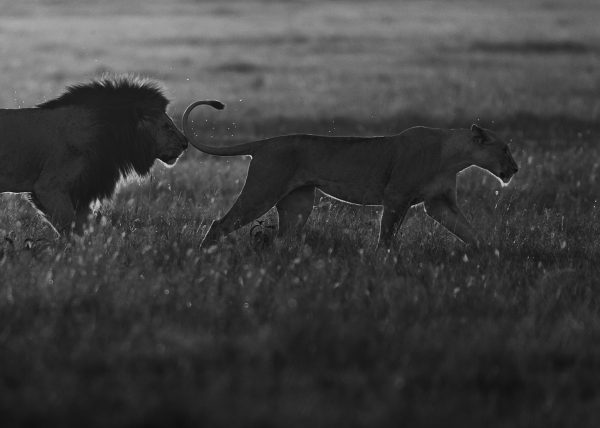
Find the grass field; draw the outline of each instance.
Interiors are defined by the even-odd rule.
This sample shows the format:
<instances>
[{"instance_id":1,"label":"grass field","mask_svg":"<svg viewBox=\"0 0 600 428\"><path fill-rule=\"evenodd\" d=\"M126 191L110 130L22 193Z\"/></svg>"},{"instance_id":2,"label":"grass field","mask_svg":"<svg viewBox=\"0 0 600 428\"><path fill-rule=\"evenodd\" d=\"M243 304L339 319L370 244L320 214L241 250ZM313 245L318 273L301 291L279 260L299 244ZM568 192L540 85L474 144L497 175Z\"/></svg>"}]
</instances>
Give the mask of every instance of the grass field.
<instances>
[{"instance_id":1,"label":"grass field","mask_svg":"<svg viewBox=\"0 0 600 428\"><path fill-rule=\"evenodd\" d=\"M224 112L201 111L200 136L212 144L227 144L284 133L307 132L332 135L397 133L409 126L466 127L475 121L507 137L521 169L508 188L478 169L459 175L459 201L466 215L489 241L483 252L467 248L415 207L398 234L399 250L390 254L374 251L379 211L322 200L301 237L258 243L245 227L209 253L197 250L208 223L226 211L243 185L248 159L216 159L190 149L172 170L157 164L149 178L124 182L115 198L98 207L108 220L90 229L82 241L55 241L53 232L18 195L0 197L0 420L1 426L191 426L256 427L407 426L520 427L596 426L600 409L600 206L597 198L600 187L600 4L596 1L539 0L498 2L469 0L391 1L163 1L49 2L0 0L0 107L27 107L59 94L64 86L108 71L141 73L163 81L173 101L169 112L178 120L189 101L213 97L229 104ZM274 211L265 216L266 225L277 223Z\"/></svg>"}]
</instances>

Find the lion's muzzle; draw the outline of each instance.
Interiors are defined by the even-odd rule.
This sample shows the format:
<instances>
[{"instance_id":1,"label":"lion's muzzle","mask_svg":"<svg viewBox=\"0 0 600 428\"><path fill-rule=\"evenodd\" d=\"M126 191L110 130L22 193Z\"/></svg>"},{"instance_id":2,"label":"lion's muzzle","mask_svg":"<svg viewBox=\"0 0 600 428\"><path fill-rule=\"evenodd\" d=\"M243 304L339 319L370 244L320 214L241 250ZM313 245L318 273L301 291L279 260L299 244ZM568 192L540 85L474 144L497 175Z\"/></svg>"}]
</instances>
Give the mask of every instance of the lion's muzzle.
<instances>
[{"instance_id":1,"label":"lion's muzzle","mask_svg":"<svg viewBox=\"0 0 600 428\"><path fill-rule=\"evenodd\" d=\"M503 182L503 183L508 184L512 178L518 171L519 170L517 165L515 164L509 167L504 169L498 176Z\"/></svg>"}]
</instances>

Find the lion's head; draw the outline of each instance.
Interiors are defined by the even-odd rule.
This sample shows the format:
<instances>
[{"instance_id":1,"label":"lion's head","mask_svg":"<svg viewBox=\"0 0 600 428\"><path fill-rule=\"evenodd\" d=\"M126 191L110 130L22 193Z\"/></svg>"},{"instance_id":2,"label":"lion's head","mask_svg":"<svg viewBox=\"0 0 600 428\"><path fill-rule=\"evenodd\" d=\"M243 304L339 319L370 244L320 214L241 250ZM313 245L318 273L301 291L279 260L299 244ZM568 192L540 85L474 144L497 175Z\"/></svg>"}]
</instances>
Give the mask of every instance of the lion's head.
<instances>
[{"instance_id":1,"label":"lion's head","mask_svg":"<svg viewBox=\"0 0 600 428\"><path fill-rule=\"evenodd\" d=\"M501 179L504 184L509 183L512 177L518 170L518 166L513 158L508 145L492 131L484 129L474 124L471 127L471 149L475 165L487 170L497 177Z\"/></svg>"},{"instance_id":2,"label":"lion's head","mask_svg":"<svg viewBox=\"0 0 600 428\"><path fill-rule=\"evenodd\" d=\"M72 191L72 198L85 204L97 199L108 197L112 194L119 178L133 171L142 176L147 174L156 159L172 166L188 146L188 140L174 124L166 112L169 102L159 84L153 80L127 75L125 76L106 76L88 83L71 86L59 97L39 105L40 109L77 108L90 112L89 134L83 156L87 158L85 174Z\"/></svg>"},{"instance_id":3,"label":"lion's head","mask_svg":"<svg viewBox=\"0 0 600 428\"><path fill-rule=\"evenodd\" d=\"M138 121L138 126L140 134L146 134L149 138L149 145L154 144L155 157L164 163L170 166L174 165L188 145L187 139L175 125L170 117L164 112L153 117L143 117Z\"/></svg>"}]
</instances>

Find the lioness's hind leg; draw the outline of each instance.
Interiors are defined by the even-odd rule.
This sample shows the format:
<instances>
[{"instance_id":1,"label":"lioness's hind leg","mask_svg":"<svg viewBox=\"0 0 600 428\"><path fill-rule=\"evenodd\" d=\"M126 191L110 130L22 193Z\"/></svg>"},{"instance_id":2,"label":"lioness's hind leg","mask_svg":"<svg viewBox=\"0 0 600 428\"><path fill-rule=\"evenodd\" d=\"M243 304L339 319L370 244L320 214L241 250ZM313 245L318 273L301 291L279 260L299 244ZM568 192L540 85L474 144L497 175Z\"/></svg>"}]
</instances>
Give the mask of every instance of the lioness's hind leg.
<instances>
[{"instance_id":1,"label":"lioness's hind leg","mask_svg":"<svg viewBox=\"0 0 600 428\"><path fill-rule=\"evenodd\" d=\"M274 198L256 201L254 206L244 197L242 193L231 209L220 219L213 221L201 245L203 247L214 244L222 237L242 227L250 222L266 213L278 201Z\"/></svg>"},{"instance_id":2,"label":"lioness's hind leg","mask_svg":"<svg viewBox=\"0 0 600 428\"><path fill-rule=\"evenodd\" d=\"M276 208L279 216L279 224L278 237L294 230L300 230L305 224L313 208L315 188L311 186L306 186L294 190L287 195L276 204Z\"/></svg>"},{"instance_id":3,"label":"lioness's hind leg","mask_svg":"<svg viewBox=\"0 0 600 428\"><path fill-rule=\"evenodd\" d=\"M264 214L270 209L288 192L290 187L284 177L278 177L277 181L273 180L268 169L263 169L255 167L251 163L244 188L231 208L222 218L213 222L201 245L203 247L216 243L221 237L245 225Z\"/></svg>"},{"instance_id":4,"label":"lioness's hind leg","mask_svg":"<svg viewBox=\"0 0 600 428\"><path fill-rule=\"evenodd\" d=\"M394 196L395 195L385 195L383 203L383 210L381 220L378 244L377 245L378 248L382 246L389 249L392 245L392 239L395 232L402 223L406 214L410 207L410 198Z\"/></svg>"}]
</instances>

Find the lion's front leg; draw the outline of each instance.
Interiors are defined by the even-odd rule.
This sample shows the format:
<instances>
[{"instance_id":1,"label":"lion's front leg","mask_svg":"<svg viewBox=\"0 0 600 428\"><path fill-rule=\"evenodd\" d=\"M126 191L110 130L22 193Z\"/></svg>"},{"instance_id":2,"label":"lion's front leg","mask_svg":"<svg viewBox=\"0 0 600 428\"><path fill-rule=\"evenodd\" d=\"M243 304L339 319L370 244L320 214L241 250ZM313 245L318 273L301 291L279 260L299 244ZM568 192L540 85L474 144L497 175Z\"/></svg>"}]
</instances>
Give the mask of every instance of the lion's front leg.
<instances>
[{"instance_id":1,"label":"lion's front leg","mask_svg":"<svg viewBox=\"0 0 600 428\"><path fill-rule=\"evenodd\" d=\"M70 233L75 225L76 219L76 213L71 200L68 194L55 189L51 190L47 190L43 188L35 188L32 193L31 200L34 205L47 219L55 229L61 235Z\"/></svg>"},{"instance_id":2,"label":"lion's front leg","mask_svg":"<svg viewBox=\"0 0 600 428\"><path fill-rule=\"evenodd\" d=\"M425 201L425 208L428 215L432 217L465 243L478 246L480 241L476 232L465 217L457 205L455 199L451 193L447 193Z\"/></svg>"},{"instance_id":3,"label":"lion's front leg","mask_svg":"<svg viewBox=\"0 0 600 428\"><path fill-rule=\"evenodd\" d=\"M73 231L79 235L83 235L83 232L89 221L89 217L91 213L91 210L89 206L85 206L76 210L76 214L75 223Z\"/></svg>"}]
</instances>

